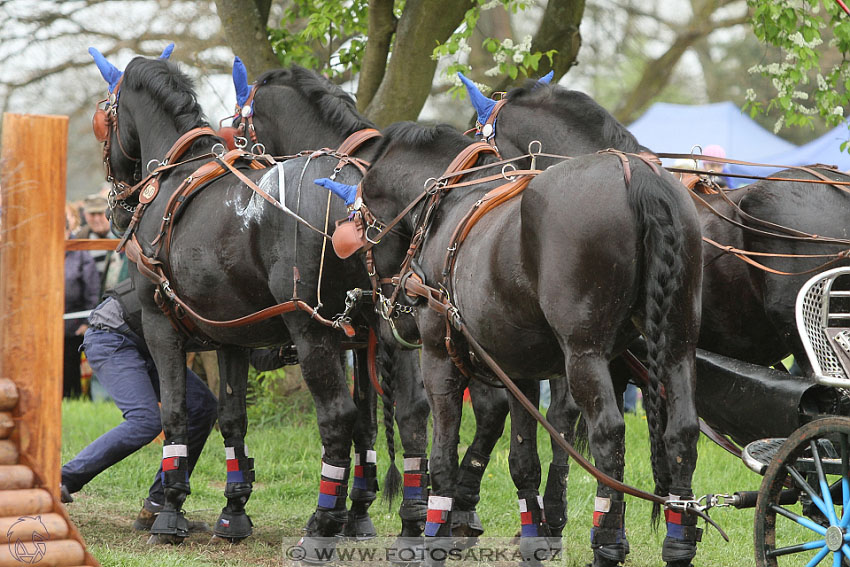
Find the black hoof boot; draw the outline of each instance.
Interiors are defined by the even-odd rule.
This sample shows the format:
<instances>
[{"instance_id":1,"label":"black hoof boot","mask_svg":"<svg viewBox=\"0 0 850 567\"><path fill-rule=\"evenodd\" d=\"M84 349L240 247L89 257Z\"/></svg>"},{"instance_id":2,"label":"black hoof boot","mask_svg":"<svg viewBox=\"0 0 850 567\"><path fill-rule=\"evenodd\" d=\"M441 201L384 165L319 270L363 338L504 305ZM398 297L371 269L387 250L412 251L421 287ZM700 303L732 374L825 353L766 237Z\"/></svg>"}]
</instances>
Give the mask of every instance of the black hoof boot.
<instances>
[{"instance_id":1,"label":"black hoof boot","mask_svg":"<svg viewBox=\"0 0 850 567\"><path fill-rule=\"evenodd\" d=\"M182 511L178 511L168 506L164 506L157 516L150 530L151 536L148 541L149 544L157 544L161 543L174 544L180 544L189 535L188 524Z\"/></svg>"},{"instance_id":2,"label":"black hoof boot","mask_svg":"<svg viewBox=\"0 0 850 567\"><path fill-rule=\"evenodd\" d=\"M630 550L624 529L625 501L606 498L597 498L597 505L608 509L600 510L598 507L594 513L594 526L591 532L591 545L594 555L593 567L613 567L625 561L626 556Z\"/></svg>"},{"instance_id":3,"label":"black hoof boot","mask_svg":"<svg viewBox=\"0 0 850 567\"><path fill-rule=\"evenodd\" d=\"M311 517L305 529L305 534L298 543L301 555L301 561L308 564L325 564L336 559L336 545L340 539L335 536L342 533L347 517L347 511L343 508L339 510L330 510L318 509Z\"/></svg>"},{"instance_id":4,"label":"black hoof boot","mask_svg":"<svg viewBox=\"0 0 850 567\"><path fill-rule=\"evenodd\" d=\"M698 542L702 539L702 529L697 527L698 517L694 515L677 512L670 509L665 509L665 516L667 523L667 532L662 549L662 558L668 567L688 567L696 554Z\"/></svg>"},{"instance_id":5,"label":"black hoof boot","mask_svg":"<svg viewBox=\"0 0 850 567\"><path fill-rule=\"evenodd\" d=\"M245 511L245 506L252 493L252 484L248 482L230 482L226 484L225 493L228 503L222 510L213 532L215 536L234 542L244 539L252 535L252 523ZM253 474L249 478L253 482Z\"/></svg>"},{"instance_id":6,"label":"black hoof boot","mask_svg":"<svg viewBox=\"0 0 850 567\"><path fill-rule=\"evenodd\" d=\"M400 534L387 551L387 557L391 563L408 565L419 564L424 558L424 538L422 534L424 530L427 516L427 502L423 500L413 500L407 499L402 501L399 512L402 523L402 529Z\"/></svg>"},{"instance_id":7,"label":"black hoof boot","mask_svg":"<svg viewBox=\"0 0 850 567\"><path fill-rule=\"evenodd\" d=\"M351 505L344 531L344 537L360 541L377 537L377 531L367 511L376 498L378 489L377 473L375 452L370 450L355 452L355 464L351 490L349 494Z\"/></svg>"}]
</instances>

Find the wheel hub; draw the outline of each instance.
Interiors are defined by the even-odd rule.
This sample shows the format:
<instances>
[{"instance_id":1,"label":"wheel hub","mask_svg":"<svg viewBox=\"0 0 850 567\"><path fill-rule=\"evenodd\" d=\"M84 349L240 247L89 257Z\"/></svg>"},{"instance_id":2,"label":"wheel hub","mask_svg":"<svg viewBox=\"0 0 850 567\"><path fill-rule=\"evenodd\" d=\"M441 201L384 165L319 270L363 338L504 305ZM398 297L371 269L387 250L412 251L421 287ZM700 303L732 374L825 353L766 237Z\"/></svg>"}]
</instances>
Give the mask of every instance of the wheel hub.
<instances>
[{"instance_id":1,"label":"wheel hub","mask_svg":"<svg viewBox=\"0 0 850 567\"><path fill-rule=\"evenodd\" d=\"M827 530L825 536L825 541L826 545L830 551L835 552L840 550L844 541L844 532L839 526L830 526Z\"/></svg>"}]
</instances>

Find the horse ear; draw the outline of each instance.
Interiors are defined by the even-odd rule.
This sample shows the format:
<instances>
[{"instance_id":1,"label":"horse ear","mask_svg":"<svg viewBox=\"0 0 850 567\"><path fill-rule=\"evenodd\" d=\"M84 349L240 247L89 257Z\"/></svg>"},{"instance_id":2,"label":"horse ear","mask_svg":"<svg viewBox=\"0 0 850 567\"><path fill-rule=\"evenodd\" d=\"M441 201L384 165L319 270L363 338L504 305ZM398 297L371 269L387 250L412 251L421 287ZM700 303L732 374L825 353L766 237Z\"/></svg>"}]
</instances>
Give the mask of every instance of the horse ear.
<instances>
[{"instance_id":1,"label":"horse ear","mask_svg":"<svg viewBox=\"0 0 850 567\"><path fill-rule=\"evenodd\" d=\"M171 43L165 47L162 53L159 57L159 59L169 59L170 55L171 55L174 48L174 43Z\"/></svg>"},{"instance_id":2,"label":"horse ear","mask_svg":"<svg viewBox=\"0 0 850 567\"><path fill-rule=\"evenodd\" d=\"M466 87L470 100L478 115L478 121L481 125L486 123L496 103L497 102L483 95L474 83L464 76L462 73L458 72L459 77Z\"/></svg>"},{"instance_id":3,"label":"horse ear","mask_svg":"<svg viewBox=\"0 0 850 567\"><path fill-rule=\"evenodd\" d=\"M240 58L236 56L233 64L232 75L236 93L237 103L239 107L243 106L247 100L250 92L250 88L248 83L247 70Z\"/></svg>"},{"instance_id":4,"label":"horse ear","mask_svg":"<svg viewBox=\"0 0 850 567\"><path fill-rule=\"evenodd\" d=\"M114 89L123 73L110 63L106 59L96 48L91 47L87 50L93 58L103 78L109 85L110 91L114 90Z\"/></svg>"},{"instance_id":5,"label":"horse ear","mask_svg":"<svg viewBox=\"0 0 850 567\"><path fill-rule=\"evenodd\" d=\"M336 182L328 178L314 179L314 184L324 187L345 201L346 206L349 206L353 204L356 198L357 186L355 185L349 185Z\"/></svg>"},{"instance_id":6,"label":"horse ear","mask_svg":"<svg viewBox=\"0 0 850 567\"><path fill-rule=\"evenodd\" d=\"M538 80L539 83L547 84L551 84L550 83L554 75L554 70L549 70L551 71L544 76L539 79Z\"/></svg>"}]
</instances>

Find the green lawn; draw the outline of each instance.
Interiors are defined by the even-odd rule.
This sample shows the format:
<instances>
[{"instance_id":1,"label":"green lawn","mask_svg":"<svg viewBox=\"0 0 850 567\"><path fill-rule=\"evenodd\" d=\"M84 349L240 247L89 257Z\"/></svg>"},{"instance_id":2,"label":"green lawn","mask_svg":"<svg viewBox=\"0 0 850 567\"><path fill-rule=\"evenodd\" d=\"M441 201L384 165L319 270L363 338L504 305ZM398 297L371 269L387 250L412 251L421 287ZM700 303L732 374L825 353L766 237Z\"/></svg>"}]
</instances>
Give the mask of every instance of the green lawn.
<instances>
[{"instance_id":1,"label":"green lawn","mask_svg":"<svg viewBox=\"0 0 850 567\"><path fill-rule=\"evenodd\" d=\"M254 522L255 535L239 545L208 545L208 537L191 536L182 547L151 548L146 545L147 536L130 528L161 457L161 447L155 442L100 475L76 495L76 502L67 506L93 554L106 566L185 565L189 566L280 565L283 560L283 544L297 538L316 504L319 475L321 446L307 395L300 391L289 406L309 409L287 412L286 424L251 428L247 441L249 451L256 460L257 483L247 509ZM520 528L515 490L508 472L508 439L505 435L498 445L485 476L479 513L490 537L509 538ZM718 508L711 515L729 534L732 543L725 543L715 530L707 528L697 558L698 565L733 566L752 563L752 512ZM184 506L190 518L214 523L224 502L224 455L220 434L214 431L193 475L192 492ZM570 520L565 533L565 554L555 565L583 566L590 562L589 529L596 484L586 472L573 466L569 489ZM734 458L703 438L699 446L700 456L694 486L697 495L759 489L760 479ZM63 402L63 463L93 439L122 420L119 410L110 403L67 401ZM660 548L664 530L654 534L649 525L650 505L630 497L627 508L627 527L631 547L626 566L660 566ZM652 487L645 417L627 415L628 436L626 482L651 491ZM373 506L371 514L381 536L393 536L399 530L399 520L380 499ZM471 439L474 423L471 410L466 412L462 440ZM378 456L381 477L387 464L380 431ZM549 444L541 431L539 436L546 463Z\"/></svg>"}]
</instances>

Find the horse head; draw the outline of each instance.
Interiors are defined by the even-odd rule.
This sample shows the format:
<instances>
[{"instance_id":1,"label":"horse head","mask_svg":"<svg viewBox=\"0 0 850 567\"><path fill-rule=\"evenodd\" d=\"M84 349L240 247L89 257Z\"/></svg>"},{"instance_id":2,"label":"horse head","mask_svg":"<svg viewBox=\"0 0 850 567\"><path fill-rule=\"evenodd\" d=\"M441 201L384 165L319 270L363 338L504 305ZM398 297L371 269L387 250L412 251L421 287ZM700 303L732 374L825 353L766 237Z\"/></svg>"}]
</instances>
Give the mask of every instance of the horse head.
<instances>
[{"instance_id":1,"label":"horse head","mask_svg":"<svg viewBox=\"0 0 850 567\"><path fill-rule=\"evenodd\" d=\"M124 71L119 70L93 47L89 51L108 86L107 98L99 102L93 118L94 135L103 145L103 162L106 169L106 178L112 185L109 197L111 221L116 232L121 233L127 228L139 199L138 186L149 172L154 162L159 162L170 144L185 131L200 124L205 124L190 80L168 60L173 48L171 43L157 59L135 57ZM167 117L153 115L166 110Z\"/></svg>"},{"instance_id":2,"label":"horse head","mask_svg":"<svg viewBox=\"0 0 850 567\"><path fill-rule=\"evenodd\" d=\"M247 75L240 61L235 60L233 75L237 96L237 113L232 125L243 131L243 135L253 143L261 143L267 152L277 155L292 154L305 149L318 149L324 147L337 147L350 133L367 128L374 128L373 124L358 112L354 100L342 89L317 73L296 65L286 68L269 71L261 75L254 84L252 93L247 81ZM240 126L247 122L248 127Z\"/></svg>"},{"instance_id":3,"label":"horse head","mask_svg":"<svg viewBox=\"0 0 850 567\"><path fill-rule=\"evenodd\" d=\"M548 75L539 80L531 80L507 93L504 105L499 109L490 140L506 158L530 153L529 145L534 141L539 141L543 152L558 153L573 156L587 154L609 148L630 152L646 151L628 130L605 109L585 93L550 84ZM472 82L462 77L463 81L470 95L470 99L479 116L479 123L484 124L490 116L489 104L481 101L488 100ZM482 123L482 111L486 114Z\"/></svg>"}]
</instances>

